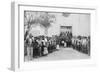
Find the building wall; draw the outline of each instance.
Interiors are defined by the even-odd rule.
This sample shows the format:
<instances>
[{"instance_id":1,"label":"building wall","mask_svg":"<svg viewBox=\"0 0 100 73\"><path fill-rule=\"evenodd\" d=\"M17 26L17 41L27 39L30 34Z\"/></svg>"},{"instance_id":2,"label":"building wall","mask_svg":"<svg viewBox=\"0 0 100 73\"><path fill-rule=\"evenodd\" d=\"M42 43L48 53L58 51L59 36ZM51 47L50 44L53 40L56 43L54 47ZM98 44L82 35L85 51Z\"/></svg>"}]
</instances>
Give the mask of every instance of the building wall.
<instances>
[{"instance_id":1,"label":"building wall","mask_svg":"<svg viewBox=\"0 0 100 73\"><path fill-rule=\"evenodd\" d=\"M57 35L61 34L60 33L60 26L72 26L72 32L73 36L79 36L77 35L86 36L90 35L90 15L88 14L70 14L70 15L66 17L61 14L63 13L49 13L55 15L56 17L56 21L55 22L51 24L50 28L48 30L48 36ZM33 30L36 29L36 30L40 30L40 34L43 35L44 35L44 29L39 27L34 27Z\"/></svg>"},{"instance_id":2,"label":"building wall","mask_svg":"<svg viewBox=\"0 0 100 73\"><path fill-rule=\"evenodd\" d=\"M86 36L90 35L90 15L88 14L71 14L67 17L62 16L59 12L58 14L54 14L56 15L56 22L52 24L53 25L49 28L48 33L49 36L57 34L61 33L60 32L60 26L72 26L72 32L74 36L79 36L77 35Z\"/></svg>"}]
</instances>

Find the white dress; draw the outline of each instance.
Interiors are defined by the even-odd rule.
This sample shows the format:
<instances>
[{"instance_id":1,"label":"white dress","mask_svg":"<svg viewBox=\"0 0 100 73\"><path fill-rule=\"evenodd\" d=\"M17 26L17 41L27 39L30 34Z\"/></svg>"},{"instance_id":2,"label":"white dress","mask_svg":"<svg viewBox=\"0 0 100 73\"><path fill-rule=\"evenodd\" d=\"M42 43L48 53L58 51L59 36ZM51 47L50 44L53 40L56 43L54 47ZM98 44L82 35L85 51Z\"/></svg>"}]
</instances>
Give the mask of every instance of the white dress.
<instances>
[{"instance_id":1,"label":"white dress","mask_svg":"<svg viewBox=\"0 0 100 73\"><path fill-rule=\"evenodd\" d=\"M57 51L58 50L60 49L58 44L56 47Z\"/></svg>"},{"instance_id":2,"label":"white dress","mask_svg":"<svg viewBox=\"0 0 100 73\"><path fill-rule=\"evenodd\" d=\"M44 55L48 54L48 52L47 47L44 47L44 52L43 53Z\"/></svg>"}]
</instances>

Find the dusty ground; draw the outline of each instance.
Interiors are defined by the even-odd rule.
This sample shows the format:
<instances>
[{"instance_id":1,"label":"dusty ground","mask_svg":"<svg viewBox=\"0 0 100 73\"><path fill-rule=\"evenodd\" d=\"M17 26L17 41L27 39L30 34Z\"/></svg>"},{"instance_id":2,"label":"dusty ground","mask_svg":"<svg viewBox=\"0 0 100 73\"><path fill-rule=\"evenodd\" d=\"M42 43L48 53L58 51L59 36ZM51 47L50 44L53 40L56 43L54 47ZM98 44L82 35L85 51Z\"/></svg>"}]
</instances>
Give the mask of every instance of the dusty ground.
<instances>
[{"instance_id":1,"label":"dusty ground","mask_svg":"<svg viewBox=\"0 0 100 73\"><path fill-rule=\"evenodd\" d=\"M62 48L58 51L56 51L47 55L47 56L40 57L38 58L32 59L32 61L47 61L50 60L48 61L53 60L65 60L78 59L86 59L90 57L87 55L72 49L73 48ZM27 58L28 57L25 57L25 61L28 61Z\"/></svg>"}]
</instances>

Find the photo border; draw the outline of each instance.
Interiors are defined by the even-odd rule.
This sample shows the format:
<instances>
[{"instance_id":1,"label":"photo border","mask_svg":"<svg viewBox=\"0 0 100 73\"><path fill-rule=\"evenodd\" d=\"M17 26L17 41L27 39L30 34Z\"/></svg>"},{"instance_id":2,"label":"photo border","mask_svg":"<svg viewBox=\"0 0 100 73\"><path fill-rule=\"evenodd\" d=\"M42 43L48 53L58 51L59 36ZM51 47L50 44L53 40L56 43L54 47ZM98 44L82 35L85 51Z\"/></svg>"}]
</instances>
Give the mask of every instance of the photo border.
<instances>
[{"instance_id":1,"label":"photo border","mask_svg":"<svg viewBox=\"0 0 100 73\"><path fill-rule=\"evenodd\" d=\"M15 71L23 70L38 69L43 68L41 69L45 68L44 69L48 67L48 66L52 68L53 67L54 69L56 65L63 67L63 66L66 67L71 67L76 66L80 65L78 66L89 65L93 65L95 64L96 56L96 51L98 50L94 49L96 50L92 50L94 48L95 48L93 41L94 41L94 37L95 37L93 32L94 32L97 30L95 29L94 28L95 25L94 25L96 22L95 23L96 19L95 21L96 17L96 9L95 7L81 6L77 6L73 5L67 6L66 4L66 7L52 6L46 6L38 5L34 5L31 3L27 4L29 3L25 4L27 3L13 2L12 5L12 14L13 12L12 16L13 15L11 19L12 21L12 32L13 30L12 35L13 39L12 44L13 45L11 51L12 56L11 59L11 69ZM36 7L41 7L39 8L44 7L45 9L45 7L49 9L51 8L62 9L73 9L71 10L75 9L78 10L83 9L81 10L86 10L88 11L89 9L91 16L91 25L90 23L91 27L91 53L93 57L94 56L92 59L88 60L80 60L76 61L78 60L72 60L74 61L70 60L56 61L44 62L35 62L34 61L33 66L32 63L29 65L28 66L29 62L26 66L24 65L22 66L20 58L21 57L20 48L20 42L21 44L20 39L20 31L21 33L20 29L21 31L20 24L20 18L19 14L20 16L19 12L20 14L19 6L27 6L25 7L29 6ZM68 63L73 63L74 65L71 64L71 65ZM80 61L80 64L77 63ZM35 68L33 67L38 66ZM67 63L65 62L67 61ZM30 66L31 64L32 66ZM93 52L94 51L94 54Z\"/></svg>"}]
</instances>

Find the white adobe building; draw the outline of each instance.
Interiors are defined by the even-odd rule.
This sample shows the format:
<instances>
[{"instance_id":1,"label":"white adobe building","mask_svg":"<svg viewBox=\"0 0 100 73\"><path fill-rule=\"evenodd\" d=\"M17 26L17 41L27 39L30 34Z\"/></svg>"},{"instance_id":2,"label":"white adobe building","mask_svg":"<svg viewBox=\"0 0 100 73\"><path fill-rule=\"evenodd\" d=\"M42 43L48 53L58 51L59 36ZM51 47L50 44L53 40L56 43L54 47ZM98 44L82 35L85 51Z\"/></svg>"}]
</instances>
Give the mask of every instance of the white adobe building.
<instances>
[{"instance_id":1,"label":"white adobe building","mask_svg":"<svg viewBox=\"0 0 100 73\"><path fill-rule=\"evenodd\" d=\"M72 34L75 36L81 35L82 36L89 36L90 34L90 15L88 14L77 14L79 13L75 14L73 13L68 16L69 17L65 17L61 14L63 13L51 13L49 14L54 14L56 17L56 22L51 24L51 26L48 30L48 36L57 35L59 35L61 30L61 28L59 27L64 26L72 26ZM35 35L44 35L44 29L39 26L36 26L32 28L31 32Z\"/></svg>"}]
</instances>

